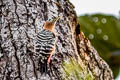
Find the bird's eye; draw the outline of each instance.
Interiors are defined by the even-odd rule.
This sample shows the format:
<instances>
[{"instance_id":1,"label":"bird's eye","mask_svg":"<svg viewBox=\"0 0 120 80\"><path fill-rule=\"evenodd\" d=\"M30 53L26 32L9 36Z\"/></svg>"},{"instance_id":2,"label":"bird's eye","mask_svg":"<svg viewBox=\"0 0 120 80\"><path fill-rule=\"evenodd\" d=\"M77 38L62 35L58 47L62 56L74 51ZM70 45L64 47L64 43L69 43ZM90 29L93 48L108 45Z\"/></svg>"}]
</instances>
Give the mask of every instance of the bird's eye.
<instances>
[{"instance_id":1,"label":"bird's eye","mask_svg":"<svg viewBox=\"0 0 120 80\"><path fill-rule=\"evenodd\" d=\"M51 19L48 19L48 21L51 21Z\"/></svg>"}]
</instances>

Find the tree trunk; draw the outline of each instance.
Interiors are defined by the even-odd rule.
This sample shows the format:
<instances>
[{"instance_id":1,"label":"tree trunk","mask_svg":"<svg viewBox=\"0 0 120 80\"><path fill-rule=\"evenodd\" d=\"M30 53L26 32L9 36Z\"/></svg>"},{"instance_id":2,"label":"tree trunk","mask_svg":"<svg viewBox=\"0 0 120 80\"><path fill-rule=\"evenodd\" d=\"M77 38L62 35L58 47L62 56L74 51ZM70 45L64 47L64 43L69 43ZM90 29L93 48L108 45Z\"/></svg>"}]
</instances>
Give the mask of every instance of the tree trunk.
<instances>
[{"instance_id":1,"label":"tree trunk","mask_svg":"<svg viewBox=\"0 0 120 80\"><path fill-rule=\"evenodd\" d=\"M105 61L101 59L96 51L91 45L88 39L84 37L84 35L80 32L80 28L79 23L77 26L77 18L76 14L74 10L73 11L74 7L69 1L70 0L0 0L0 80L113 80L113 77L112 72L109 67L105 62ZM57 23L55 30L57 37L56 49L55 53L52 57L50 65L48 65L48 71L45 75L41 75L39 62L40 61L33 57L34 53L35 54L34 50L34 46L35 38L36 34L41 31L46 20L49 20L59 16L63 16L62 17Z\"/></svg>"}]
</instances>

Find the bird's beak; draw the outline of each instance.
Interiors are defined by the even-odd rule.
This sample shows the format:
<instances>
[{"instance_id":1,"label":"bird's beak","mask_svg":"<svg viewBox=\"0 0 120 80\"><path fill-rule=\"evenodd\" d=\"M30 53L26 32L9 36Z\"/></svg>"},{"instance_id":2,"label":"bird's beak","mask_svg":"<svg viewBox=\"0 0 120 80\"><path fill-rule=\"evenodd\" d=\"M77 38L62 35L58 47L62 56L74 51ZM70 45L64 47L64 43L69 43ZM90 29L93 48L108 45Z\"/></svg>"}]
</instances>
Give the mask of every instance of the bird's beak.
<instances>
[{"instance_id":1,"label":"bird's beak","mask_svg":"<svg viewBox=\"0 0 120 80\"><path fill-rule=\"evenodd\" d=\"M53 19L52 23L56 24L55 23L62 17L60 16L58 17L54 19Z\"/></svg>"}]
</instances>

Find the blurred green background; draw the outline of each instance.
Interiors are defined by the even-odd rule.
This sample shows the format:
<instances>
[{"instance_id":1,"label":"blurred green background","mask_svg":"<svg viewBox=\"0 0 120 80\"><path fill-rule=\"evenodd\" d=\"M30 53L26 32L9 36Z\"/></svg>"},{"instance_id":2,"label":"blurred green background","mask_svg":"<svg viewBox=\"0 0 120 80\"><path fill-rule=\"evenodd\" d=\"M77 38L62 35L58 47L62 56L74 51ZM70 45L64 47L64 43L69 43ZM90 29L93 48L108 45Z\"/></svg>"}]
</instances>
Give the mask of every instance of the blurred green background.
<instances>
[{"instance_id":1,"label":"blurred green background","mask_svg":"<svg viewBox=\"0 0 120 80\"><path fill-rule=\"evenodd\" d=\"M88 36L88 38L91 42L91 43L97 50L100 56L109 64L111 69L113 70L114 76L115 78L118 74L120 69L120 19L114 16L106 14L92 14L90 15L86 14L78 17L78 22L80 23L81 27L81 32L82 30L87 38Z\"/></svg>"}]
</instances>

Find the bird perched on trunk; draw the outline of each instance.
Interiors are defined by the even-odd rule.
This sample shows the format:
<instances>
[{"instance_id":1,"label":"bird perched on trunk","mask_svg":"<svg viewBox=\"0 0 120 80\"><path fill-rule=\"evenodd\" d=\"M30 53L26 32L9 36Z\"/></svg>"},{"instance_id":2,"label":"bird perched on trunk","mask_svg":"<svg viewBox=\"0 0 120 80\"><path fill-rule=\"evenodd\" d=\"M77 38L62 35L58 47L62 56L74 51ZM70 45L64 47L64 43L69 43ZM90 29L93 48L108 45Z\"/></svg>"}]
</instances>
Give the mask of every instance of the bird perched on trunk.
<instances>
[{"instance_id":1,"label":"bird perched on trunk","mask_svg":"<svg viewBox=\"0 0 120 80\"><path fill-rule=\"evenodd\" d=\"M51 21L47 21L45 22L43 30L37 34L37 38L35 44L35 48L36 56L39 57L40 68L40 72L42 73L47 72L47 64L51 63L50 62L50 60L52 56L55 51L56 36L54 31L55 25L58 19L60 19L60 17L59 17L55 19L54 19Z\"/></svg>"}]
</instances>

